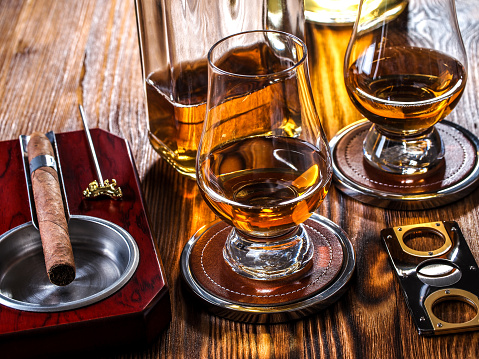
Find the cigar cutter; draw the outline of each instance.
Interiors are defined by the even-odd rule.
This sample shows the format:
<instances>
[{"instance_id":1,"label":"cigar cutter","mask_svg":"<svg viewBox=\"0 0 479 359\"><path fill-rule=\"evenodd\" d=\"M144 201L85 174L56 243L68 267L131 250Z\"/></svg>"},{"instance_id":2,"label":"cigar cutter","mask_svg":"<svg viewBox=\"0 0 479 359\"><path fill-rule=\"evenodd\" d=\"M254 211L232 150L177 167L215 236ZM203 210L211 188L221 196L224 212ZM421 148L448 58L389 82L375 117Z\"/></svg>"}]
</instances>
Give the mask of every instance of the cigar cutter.
<instances>
[{"instance_id":1,"label":"cigar cutter","mask_svg":"<svg viewBox=\"0 0 479 359\"><path fill-rule=\"evenodd\" d=\"M418 331L422 335L436 335L475 330L479 330L479 289L477 285L479 277L479 271L474 257L471 252L457 223L453 221L440 221L428 223L416 224L385 229L381 231L381 236L389 255L392 266L399 280L405 299ZM446 305L454 302L464 302L474 309L475 313L474 317L464 322L446 321L434 311L439 304ZM419 241L412 245L414 238L431 238L431 236L439 240L433 242L425 240L425 244L421 246ZM431 248L423 248L432 243Z\"/></svg>"}]
</instances>

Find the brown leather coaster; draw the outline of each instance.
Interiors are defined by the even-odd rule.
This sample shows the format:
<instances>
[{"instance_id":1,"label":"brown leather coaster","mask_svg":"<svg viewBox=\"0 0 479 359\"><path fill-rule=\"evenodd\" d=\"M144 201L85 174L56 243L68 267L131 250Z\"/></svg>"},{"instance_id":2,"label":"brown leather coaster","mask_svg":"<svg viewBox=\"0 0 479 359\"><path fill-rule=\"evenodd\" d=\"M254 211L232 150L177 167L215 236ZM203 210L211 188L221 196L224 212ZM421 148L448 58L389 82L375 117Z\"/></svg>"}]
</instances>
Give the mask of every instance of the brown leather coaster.
<instances>
[{"instance_id":1,"label":"brown leather coaster","mask_svg":"<svg viewBox=\"0 0 479 359\"><path fill-rule=\"evenodd\" d=\"M312 266L300 274L273 281L262 281L249 279L234 272L223 259L223 248L231 227L220 221L215 222L203 232L192 249L190 257L190 267L192 274L199 285L215 297L226 301L250 305L269 306L293 302L307 298L322 290L333 281L341 269L343 262L343 250L340 241L329 229L315 221L308 220L303 224L314 245L314 253Z\"/></svg>"},{"instance_id":2,"label":"brown leather coaster","mask_svg":"<svg viewBox=\"0 0 479 359\"><path fill-rule=\"evenodd\" d=\"M225 263L222 252L230 227L220 221L215 222L200 229L186 244L182 252L180 263L182 277L187 289L205 304L208 310L216 315L237 321L252 323L279 323L303 318L327 307L339 299L347 290L355 268L355 253L351 242L344 231L331 220L314 213L305 223L306 227L315 247L314 259L309 267L291 277L274 281L257 281L245 278L233 272Z\"/></svg>"},{"instance_id":3,"label":"brown leather coaster","mask_svg":"<svg viewBox=\"0 0 479 359\"><path fill-rule=\"evenodd\" d=\"M464 129L447 121L443 121L436 125L445 146L445 158L434 170L424 175L394 175L375 169L364 160L362 148L363 141L371 125L369 121L364 120L355 123L341 131L331 142L335 182L343 192L364 202L382 207L386 207L402 209L430 208L445 204L459 199L471 192L477 183L478 173L478 160L477 156L478 146L477 138Z\"/></svg>"}]
</instances>

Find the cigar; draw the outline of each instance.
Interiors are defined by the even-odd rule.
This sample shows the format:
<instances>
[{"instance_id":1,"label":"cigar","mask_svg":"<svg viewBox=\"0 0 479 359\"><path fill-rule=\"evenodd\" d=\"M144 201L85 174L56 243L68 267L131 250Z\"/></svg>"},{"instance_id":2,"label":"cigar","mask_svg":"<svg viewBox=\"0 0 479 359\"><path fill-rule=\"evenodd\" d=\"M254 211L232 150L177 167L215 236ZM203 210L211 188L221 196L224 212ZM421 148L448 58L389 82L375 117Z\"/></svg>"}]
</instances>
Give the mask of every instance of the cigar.
<instances>
[{"instance_id":1,"label":"cigar","mask_svg":"<svg viewBox=\"0 0 479 359\"><path fill-rule=\"evenodd\" d=\"M47 274L51 283L60 286L64 286L72 282L75 278L75 266L72 248L68 231L68 226L66 218L54 156L53 149L49 140L43 133L35 132L30 137L27 149L30 166L31 178L34 199Z\"/></svg>"}]
</instances>

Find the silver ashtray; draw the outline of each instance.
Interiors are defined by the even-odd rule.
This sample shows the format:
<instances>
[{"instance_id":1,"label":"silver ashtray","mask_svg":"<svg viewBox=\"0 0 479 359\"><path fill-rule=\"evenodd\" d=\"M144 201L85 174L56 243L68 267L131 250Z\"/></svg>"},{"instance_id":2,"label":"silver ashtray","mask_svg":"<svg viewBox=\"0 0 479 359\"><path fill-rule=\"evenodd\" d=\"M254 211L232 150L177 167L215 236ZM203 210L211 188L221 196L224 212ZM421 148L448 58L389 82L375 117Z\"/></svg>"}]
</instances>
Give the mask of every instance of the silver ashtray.
<instances>
[{"instance_id":1,"label":"silver ashtray","mask_svg":"<svg viewBox=\"0 0 479 359\"><path fill-rule=\"evenodd\" d=\"M135 272L139 262L139 252L136 242L128 232L114 223L99 218L77 215L71 215L69 223L69 230L76 267L76 277L74 281L66 286L61 287L51 284L46 273L41 241L39 232L31 222L18 226L0 236L0 304L19 310L35 312L53 312L76 309L98 302L113 294L125 285Z\"/></svg>"}]
</instances>

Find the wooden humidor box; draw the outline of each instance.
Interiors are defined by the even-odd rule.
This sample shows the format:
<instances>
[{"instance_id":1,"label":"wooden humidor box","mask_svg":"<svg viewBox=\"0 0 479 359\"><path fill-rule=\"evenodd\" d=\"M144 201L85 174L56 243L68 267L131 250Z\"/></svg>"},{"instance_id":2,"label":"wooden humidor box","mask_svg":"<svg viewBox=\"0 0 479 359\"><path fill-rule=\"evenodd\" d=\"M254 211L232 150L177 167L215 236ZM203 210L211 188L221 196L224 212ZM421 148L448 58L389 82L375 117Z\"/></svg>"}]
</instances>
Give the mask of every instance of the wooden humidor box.
<instances>
[{"instance_id":1,"label":"wooden humidor box","mask_svg":"<svg viewBox=\"0 0 479 359\"><path fill-rule=\"evenodd\" d=\"M104 219L118 225L130 233L138 245L139 253L139 264L131 279L113 294L99 302L76 309L49 313L18 310L0 304L0 357L5 358L39 357L65 353L77 353L84 350L110 348L149 343L170 323L171 313L169 293L161 260L157 255L150 229L136 169L127 141L100 129L92 129L91 134L103 175L115 179L123 192L123 198L117 201L109 198L89 200L83 198L82 192L96 176L85 133L81 131L55 134L69 210L72 215L85 215ZM31 217L19 139L0 142L0 234L27 222L31 221Z\"/></svg>"}]
</instances>

